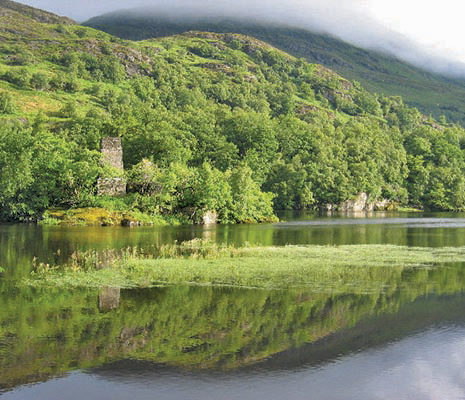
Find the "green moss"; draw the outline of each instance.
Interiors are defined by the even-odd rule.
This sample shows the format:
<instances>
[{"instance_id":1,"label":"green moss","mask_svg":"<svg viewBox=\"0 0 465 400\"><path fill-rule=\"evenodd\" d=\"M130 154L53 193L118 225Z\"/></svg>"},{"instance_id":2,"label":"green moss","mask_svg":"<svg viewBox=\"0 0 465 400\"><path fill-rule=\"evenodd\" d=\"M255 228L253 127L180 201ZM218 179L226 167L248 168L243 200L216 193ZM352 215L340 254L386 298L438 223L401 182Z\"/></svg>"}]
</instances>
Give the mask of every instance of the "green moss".
<instances>
[{"instance_id":1,"label":"green moss","mask_svg":"<svg viewBox=\"0 0 465 400\"><path fill-rule=\"evenodd\" d=\"M151 215L145 214L139 211L123 211L111 210L103 208L90 207L88 208L80 208L65 210L50 210L45 213L43 218L39 223L43 225L56 225L79 226L117 226L122 225L126 226L155 225L177 225L188 222L180 216L170 216L166 217L158 215Z\"/></svg>"}]
</instances>

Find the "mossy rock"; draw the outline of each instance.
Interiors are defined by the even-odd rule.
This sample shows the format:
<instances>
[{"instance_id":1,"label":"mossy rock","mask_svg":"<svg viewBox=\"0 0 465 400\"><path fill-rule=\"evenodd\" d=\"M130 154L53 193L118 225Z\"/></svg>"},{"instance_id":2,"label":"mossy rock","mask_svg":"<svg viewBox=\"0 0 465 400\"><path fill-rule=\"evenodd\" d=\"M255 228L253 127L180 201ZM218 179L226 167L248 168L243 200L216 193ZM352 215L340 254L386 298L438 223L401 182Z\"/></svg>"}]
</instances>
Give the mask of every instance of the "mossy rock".
<instances>
[{"instance_id":1,"label":"mossy rock","mask_svg":"<svg viewBox=\"0 0 465 400\"><path fill-rule=\"evenodd\" d=\"M132 227L141 226L164 225L168 223L160 216L152 216L141 213L131 213L120 211L114 211L103 208L92 207L88 208L80 208L67 210L55 209L49 210L45 212L42 221L39 222L44 225L82 226L119 226Z\"/></svg>"},{"instance_id":2,"label":"mossy rock","mask_svg":"<svg viewBox=\"0 0 465 400\"><path fill-rule=\"evenodd\" d=\"M49 219L55 220L59 221L58 225L77 225L94 226L92 225L101 226L111 226L120 225L123 218L122 213L107 210L103 208L78 208L80 209L60 210L52 210L47 212L46 215L45 222L47 223Z\"/></svg>"}]
</instances>

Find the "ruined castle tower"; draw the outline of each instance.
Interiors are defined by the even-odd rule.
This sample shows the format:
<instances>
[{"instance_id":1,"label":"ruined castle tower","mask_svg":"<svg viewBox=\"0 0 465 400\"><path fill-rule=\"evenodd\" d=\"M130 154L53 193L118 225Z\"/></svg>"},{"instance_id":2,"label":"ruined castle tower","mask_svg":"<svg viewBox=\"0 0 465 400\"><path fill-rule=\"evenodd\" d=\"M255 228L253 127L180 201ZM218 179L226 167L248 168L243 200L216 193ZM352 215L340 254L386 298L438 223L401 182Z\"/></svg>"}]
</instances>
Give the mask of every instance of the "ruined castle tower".
<instances>
[{"instance_id":1,"label":"ruined castle tower","mask_svg":"<svg viewBox=\"0 0 465 400\"><path fill-rule=\"evenodd\" d=\"M120 137L107 137L101 139L101 144L102 162L114 168L122 171L124 167L123 166L123 151Z\"/></svg>"},{"instance_id":2,"label":"ruined castle tower","mask_svg":"<svg viewBox=\"0 0 465 400\"><path fill-rule=\"evenodd\" d=\"M100 177L97 184L98 194L100 196L120 196L126 194L126 181L122 176L124 172L123 161L123 151L120 137L106 137L101 140L102 164L113 170L114 177Z\"/></svg>"}]
</instances>

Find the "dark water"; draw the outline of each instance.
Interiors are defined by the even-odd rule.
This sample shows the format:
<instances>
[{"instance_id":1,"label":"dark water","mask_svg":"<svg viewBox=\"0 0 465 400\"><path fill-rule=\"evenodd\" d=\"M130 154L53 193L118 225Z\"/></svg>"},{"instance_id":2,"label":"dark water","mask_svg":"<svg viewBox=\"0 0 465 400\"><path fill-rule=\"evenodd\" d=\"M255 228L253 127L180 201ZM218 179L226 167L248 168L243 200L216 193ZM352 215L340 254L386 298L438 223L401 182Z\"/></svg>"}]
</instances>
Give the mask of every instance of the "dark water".
<instances>
[{"instance_id":1,"label":"dark water","mask_svg":"<svg viewBox=\"0 0 465 400\"><path fill-rule=\"evenodd\" d=\"M267 291L190 287L177 287L141 290L37 290L18 286L17 282L29 274L32 257L51 262L63 260L76 249L159 245L198 237L235 244L256 243L265 245L386 243L413 246L465 246L465 215L455 214L378 214L370 216L357 216L325 218L285 215L289 222L268 225L246 226L138 228L70 228L17 225L0 225L0 264L6 271L0 279L0 397L7 399L145 399L465 399L465 266L457 264L433 269L418 269L387 273L379 290L314 293L308 290Z\"/></svg>"}]
</instances>

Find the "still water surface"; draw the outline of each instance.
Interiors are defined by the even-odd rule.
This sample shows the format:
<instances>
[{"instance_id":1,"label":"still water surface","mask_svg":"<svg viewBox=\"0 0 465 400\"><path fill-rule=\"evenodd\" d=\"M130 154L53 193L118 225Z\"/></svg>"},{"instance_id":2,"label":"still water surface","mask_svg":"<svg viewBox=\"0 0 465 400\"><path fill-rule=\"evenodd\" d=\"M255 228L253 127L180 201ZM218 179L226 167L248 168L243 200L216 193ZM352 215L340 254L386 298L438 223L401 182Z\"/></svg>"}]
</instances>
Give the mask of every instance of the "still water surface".
<instances>
[{"instance_id":1,"label":"still water surface","mask_svg":"<svg viewBox=\"0 0 465 400\"><path fill-rule=\"evenodd\" d=\"M30 272L31 260L36 257L43 261L63 261L76 249L161 245L198 237L240 245L248 242L265 245L386 243L413 246L465 246L465 214L375 214L370 216L325 217L285 215L288 222L267 225L202 227L124 228L45 227L30 225L0 225L0 265L7 270L0 278L0 397L7 399L100 399L334 399L465 399L465 265L455 264L440 268L411 270L386 276L386 286L376 291L363 291L363 287L341 293L316 293L302 289L276 291L197 287L175 287L144 290L42 290L18 287L17 283Z\"/></svg>"}]
</instances>

